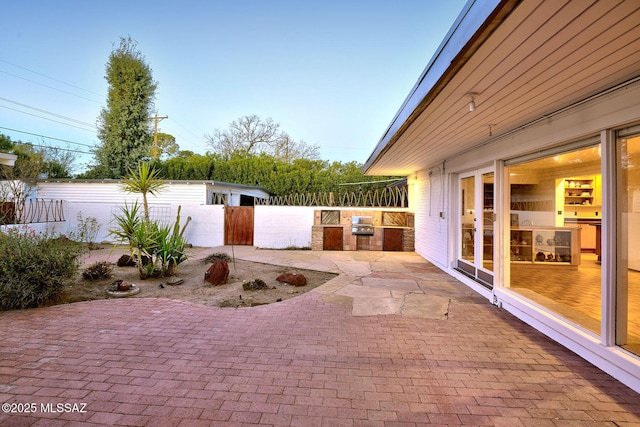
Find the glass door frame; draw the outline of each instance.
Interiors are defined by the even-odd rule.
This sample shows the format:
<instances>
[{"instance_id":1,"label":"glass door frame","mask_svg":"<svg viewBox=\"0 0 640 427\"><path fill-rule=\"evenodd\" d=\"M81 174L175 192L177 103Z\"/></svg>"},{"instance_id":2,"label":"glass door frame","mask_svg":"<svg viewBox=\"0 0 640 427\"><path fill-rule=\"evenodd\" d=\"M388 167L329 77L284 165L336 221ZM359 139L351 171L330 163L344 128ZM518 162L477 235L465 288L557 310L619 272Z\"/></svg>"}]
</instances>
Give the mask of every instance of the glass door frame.
<instances>
[{"instance_id":1,"label":"glass door frame","mask_svg":"<svg viewBox=\"0 0 640 427\"><path fill-rule=\"evenodd\" d=\"M489 289L493 288L496 266L496 237L498 236L496 226L496 175L494 165L458 174L457 181L457 198L459 202L456 217L456 225L457 229L455 251L455 268ZM472 243L473 247L473 260L464 259L463 252L469 238L465 239L465 234L470 232L463 227L463 219L465 212L473 215ZM484 267L485 245L485 219L488 213L490 219L492 244L490 251L493 263L493 271ZM484 212L484 177L490 173L493 177L493 187L491 212ZM473 199L464 193L463 180L473 178L474 186ZM470 209L466 201L473 200L473 204Z\"/></svg>"}]
</instances>

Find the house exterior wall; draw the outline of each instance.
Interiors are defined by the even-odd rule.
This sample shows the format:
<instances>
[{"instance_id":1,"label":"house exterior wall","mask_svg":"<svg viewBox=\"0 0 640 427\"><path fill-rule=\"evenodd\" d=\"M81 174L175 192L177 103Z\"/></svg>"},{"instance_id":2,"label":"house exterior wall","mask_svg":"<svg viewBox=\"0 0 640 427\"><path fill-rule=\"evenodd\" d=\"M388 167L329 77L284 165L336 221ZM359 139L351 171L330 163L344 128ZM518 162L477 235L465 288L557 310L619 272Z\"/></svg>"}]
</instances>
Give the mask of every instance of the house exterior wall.
<instances>
[{"instance_id":1,"label":"house exterior wall","mask_svg":"<svg viewBox=\"0 0 640 427\"><path fill-rule=\"evenodd\" d=\"M640 390L640 359L629 355L613 344L603 345L600 339L536 307L523 297L503 286L502 277L506 275L509 263L508 250L510 219L510 203L505 198L505 189L501 187L502 161L590 138L600 139L605 150L608 131L640 123L640 83L636 82L623 88L583 103L485 144L465 152L461 152L445 161L446 169L443 183L439 175L444 165L428 165L414 175L416 189L412 206L416 214L416 252L487 297L500 306L636 390ZM496 243L499 247L495 265L495 280L493 290L488 291L453 268L456 257L457 238L455 232L459 222L457 199L457 182L459 174L491 166L496 166ZM615 301L610 300L612 293L608 283L603 279L603 307L615 307ZM614 196L609 195L609 206L603 200L603 218L615 218ZM613 248L616 244L616 234L603 235L603 248ZM602 166L603 184L614 180L615 170ZM613 313L605 311L602 315L605 331L608 319L615 318ZM444 220L439 219L440 206L443 206ZM440 202L443 189L445 193L445 203ZM603 278L611 274L604 271Z\"/></svg>"},{"instance_id":2,"label":"house exterior wall","mask_svg":"<svg viewBox=\"0 0 640 427\"><path fill-rule=\"evenodd\" d=\"M491 165L496 161L504 160L589 137L598 136L602 130L621 127L639 120L640 116L637 101L640 97L640 83L636 83L626 88L581 105L564 113L558 117L544 121L502 138L496 138L493 142L457 155L446 160L444 164L426 165L408 182L416 187L412 194L411 208L416 214L416 252L430 261L441 267L450 268L454 260L455 250L451 247L455 242L455 226L456 216L452 211L457 200L451 198L456 189L454 185L458 173L472 170ZM445 216L440 219L440 212Z\"/></svg>"},{"instance_id":3,"label":"house exterior wall","mask_svg":"<svg viewBox=\"0 0 640 427\"><path fill-rule=\"evenodd\" d=\"M415 251L441 268L447 268L449 261L448 257L449 231L449 211L447 206L449 190L447 176L441 165L430 171L425 170L417 172L416 177L410 182L414 187L412 193L412 204L411 208L415 213Z\"/></svg>"}]
</instances>

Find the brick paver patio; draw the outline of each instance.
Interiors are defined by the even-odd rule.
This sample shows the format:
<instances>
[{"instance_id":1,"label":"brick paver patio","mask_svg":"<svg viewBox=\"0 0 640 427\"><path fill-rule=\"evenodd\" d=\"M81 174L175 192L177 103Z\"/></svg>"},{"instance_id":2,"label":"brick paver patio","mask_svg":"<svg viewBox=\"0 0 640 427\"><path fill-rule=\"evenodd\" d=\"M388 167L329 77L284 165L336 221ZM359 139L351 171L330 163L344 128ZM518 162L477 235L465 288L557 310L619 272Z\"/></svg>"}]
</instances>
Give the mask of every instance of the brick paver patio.
<instances>
[{"instance_id":1,"label":"brick paver patio","mask_svg":"<svg viewBox=\"0 0 640 427\"><path fill-rule=\"evenodd\" d=\"M63 426L108 425L156 426L407 426L430 425L514 426L640 426L640 395L502 310L474 299L451 300L447 319L410 318L397 315L354 316L350 306L326 301L322 294L314 291L284 302L252 308L221 309L173 300L141 298L95 301L31 310L0 313L0 401L23 413L0 413L1 426Z\"/></svg>"}]
</instances>

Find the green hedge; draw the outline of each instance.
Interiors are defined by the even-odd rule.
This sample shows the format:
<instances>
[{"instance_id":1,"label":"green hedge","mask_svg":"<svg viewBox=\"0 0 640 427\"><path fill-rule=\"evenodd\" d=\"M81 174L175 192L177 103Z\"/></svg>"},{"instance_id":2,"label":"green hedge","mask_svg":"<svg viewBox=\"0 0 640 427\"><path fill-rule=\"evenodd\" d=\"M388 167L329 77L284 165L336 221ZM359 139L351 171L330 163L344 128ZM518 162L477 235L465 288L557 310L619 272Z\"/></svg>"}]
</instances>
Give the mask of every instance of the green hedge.
<instances>
[{"instance_id":1,"label":"green hedge","mask_svg":"<svg viewBox=\"0 0 640 427\"><path fill-rule=\"evenodd\" d=\"M75 242L42 234L38 234L26 227L18 229L13 229L0 234L0 309L4 310L22 308L37 307L53 301L58 297L66 281L75 277L79 267L79 258L83 251L83 247Z\"/></svg>"}]
</instances>

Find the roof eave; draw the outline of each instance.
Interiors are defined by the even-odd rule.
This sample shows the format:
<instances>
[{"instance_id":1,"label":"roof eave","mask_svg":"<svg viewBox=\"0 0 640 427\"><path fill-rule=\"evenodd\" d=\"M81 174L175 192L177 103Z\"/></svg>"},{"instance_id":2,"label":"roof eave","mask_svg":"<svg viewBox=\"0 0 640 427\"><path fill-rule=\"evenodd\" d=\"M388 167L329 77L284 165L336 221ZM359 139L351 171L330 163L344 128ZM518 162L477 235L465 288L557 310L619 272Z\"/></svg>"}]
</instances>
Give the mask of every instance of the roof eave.
<instances>
[{"instance_id":1,"label":"roof eave","mask_svg":"<svg viewBox=\"0 0 640 427\"><path fill-rule=\"evenodd\" d=\"M427 107L478 48L517 5L522 0L469 0L461 12L416 83L405 100L371 154L363 166L363 173L368 174L380 158L401 137L404 132Z\"/></svg>"}]
</instances>

